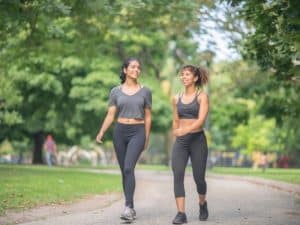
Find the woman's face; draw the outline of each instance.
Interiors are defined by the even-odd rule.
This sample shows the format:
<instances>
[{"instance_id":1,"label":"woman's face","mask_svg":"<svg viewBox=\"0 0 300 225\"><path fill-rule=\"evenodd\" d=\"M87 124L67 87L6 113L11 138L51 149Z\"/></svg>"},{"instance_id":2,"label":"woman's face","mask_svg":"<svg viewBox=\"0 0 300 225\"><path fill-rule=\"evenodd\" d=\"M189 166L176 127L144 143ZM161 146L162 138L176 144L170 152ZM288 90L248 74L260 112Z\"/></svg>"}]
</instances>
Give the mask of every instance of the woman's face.
<instances>
[{"instance_id":1,"label":"woman's face","mask_svg":"<svg viewBox=\"0 0 300 225\"><path fill-rule=\"evenodd\" d=\"M197 77L195 76L194 75L190 70L186 69L185 69L181 71L180 78L182 83L185 87L193 85L195 85L196 80L197 82Z\"/></svg>"},{"instance_id":2,"label":"woman's face","mask_svg":"<svg viewBox=\"0 0 300 225\"><path fill-rule=\"evenodd\" d=\"M141 71L139 62L137 61L131 61L128 66L128 67L124 69L125 75L126 73L126 78L137 79L140 74Z\"/></svg>"}]
</instances>

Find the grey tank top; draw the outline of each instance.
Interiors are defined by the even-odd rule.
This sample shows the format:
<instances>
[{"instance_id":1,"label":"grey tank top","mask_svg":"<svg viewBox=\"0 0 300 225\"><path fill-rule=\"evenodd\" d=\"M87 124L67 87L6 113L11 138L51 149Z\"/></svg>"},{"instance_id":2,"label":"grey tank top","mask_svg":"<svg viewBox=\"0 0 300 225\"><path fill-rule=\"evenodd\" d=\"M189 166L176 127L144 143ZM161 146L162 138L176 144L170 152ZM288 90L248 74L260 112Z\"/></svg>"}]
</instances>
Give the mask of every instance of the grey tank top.
<instances>
[{"instance_id":1,"label":"grey tank top","mask_svg":"<svg viewBox=\"0 0 300 225\"><path fill-rule=\"evenodd\" d=\"M199 107L200 109L198 99L199 94L200 93L196 94L192 102L191 102L187 104L182 103L182 99L181 101L182 95L179 95L177 105L177 110L179 118L180 119L198 119Z\"/></svg>"},{"instance_id":2,"label":"grey tank top","mask_svg":"<svg viewBox=\"0 0 300 225\"><path fill-rule=\"evenodd\" d=\"M144 119L145 113L145 108L151 108L152 106L152 93L147 87L143 86L134 94L132 95L128 95L122 91L122 86L120 85L118 86L113 88L110 93L108 105L111 106L116 106L117 108L118 117L125 118Z\"/></svg>"}]
</instances>

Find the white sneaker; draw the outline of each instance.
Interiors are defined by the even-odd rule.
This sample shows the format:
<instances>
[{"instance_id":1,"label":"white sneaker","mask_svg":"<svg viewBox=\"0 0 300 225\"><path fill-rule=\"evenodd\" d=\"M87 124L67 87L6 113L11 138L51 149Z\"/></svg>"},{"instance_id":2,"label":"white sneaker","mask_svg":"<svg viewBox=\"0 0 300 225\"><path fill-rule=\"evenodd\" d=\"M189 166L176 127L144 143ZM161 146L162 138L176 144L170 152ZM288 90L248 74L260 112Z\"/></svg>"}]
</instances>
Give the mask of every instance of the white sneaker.
<instances>
[{"instance_id":1,"label":"white sneaker","mask_svg":"<svg viewBox=\"0 0 300 225\"><path fill-rule=\"evenodd\" d=\"M136 219L136 212L132 207L133 213L133 218Z\"/></svg>"},{"instance_id":2,"label":"white sneaker","mask_svg":"<svg viewBox=\"0 0 300 225\"><path fill-rule=\"evenodd\" d=\"M126 206L123 213L122 212L120 218L127 221L131 221L135 219L136 215L136 214L135 210L131 208Z\"/></svg>"}]
</instances>

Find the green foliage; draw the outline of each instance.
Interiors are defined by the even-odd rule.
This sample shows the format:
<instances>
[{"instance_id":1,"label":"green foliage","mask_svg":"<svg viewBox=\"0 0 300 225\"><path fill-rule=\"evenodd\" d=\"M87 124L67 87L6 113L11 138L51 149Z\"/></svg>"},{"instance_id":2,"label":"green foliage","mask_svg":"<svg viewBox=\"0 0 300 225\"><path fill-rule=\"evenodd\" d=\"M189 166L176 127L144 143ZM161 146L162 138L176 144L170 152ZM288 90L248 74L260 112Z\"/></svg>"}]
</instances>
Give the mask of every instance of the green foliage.
<instances>
[{"instance_id":1,"label":"green foliage","mask_svg":"<svg viewBox=\"0 0 300 225\"><path fill-rule=\"evenodd\" d=\"M274 119L267 119L260 115L254 117L250 117L246 125L240 124L235 129L235 135L232 140L232 146L241 150L245 153L250 154L254 151L277 151L275 142L276 138L276 132L274 132L275 128L276 128L276 124Z\"/></svg>"},{"instance_id":2,"label":"green foliage","mask_svg":"<svg viewBox=\"0 0 300 225\"><path fill-rule=\"evenodd\" d=\"M171 113L169 100L163 93L160 87L161 72L170 51L170 42L176 43L176 47L173 51L182 51L189 55L195 54L196 48L192 40L192 34L198 31L198 10L203 3L210 4L210 0L177 1L145 0L127 1L117 0L112 2L108 0L76 1L63 0L45 1L39 0L11 1L1 0L0 5L0 69L1 93L0 114L1 128L0 141L7 137L21 141L23 137L37 137L42 138L45 133L52 133L58 143L73 144L82 144L94 139L100 124L106 113L108 96L111 88L119 84L118 73L124 57L135 56L141 60L145 76L141 81L153 91L153 132L164 132L171 124ZM190 46L189 50L185 52L186 46Z\"/></svg>"},{"instance_id":3,"label":"green foliage","mask_svg":"<svg viewBox=\"0 0 300 225\"><path fill-rule=\"evenodd\" d=\"M224 151L227 150L233 150L231 146L232 138L235 132L235 127L241 124L246 124L251 113L255 113L257 109L257 105L244 90L256 87L249 86L249 81L255 72L255 67L251 67L241 61L237 61L230 63L221 63L213 65L212 74L210 77L210 89L211 93L210 102L211 128L212 142L211 149Z\"/></svg>"},{"instance_id":4,"label":"green foliage","mask_svg":"<svg viewBox=\"0 0 300 225\"><path fill-rule=\"evenodd\" d=\"M300 150L296 140L300 138L299 133L299 124L300 106L299 102L300 96L300 66L299 62L300 50L300 10L299 1L295 0L261 1L255 0L227 0L235 10L234 19L239 21L243 20L243 29L231 29L231 31L239 33L243 38L239 41L243 45L239 47L244 57L248 62L255 61L261 68L260 74L251 77L249 85L256 86L250 89L247 84L248 90L244 89L245 93L254 98L259 104L257 108L258 113L263 115L267 118L275 118L277 129L281 131L278 137L282 150L291 154L293 159L296 161L300 154Z\"/></svg>"},{"instance_id":5,"label":"green foliage","mask_svg":"<svg viewBox=\"0 0 300 225\"><path fill-rule=\"evenodd\" d=\"M277 121L281 122L285 116L296 118L295 115L299 115L300 109L298 102L300 89L299 83L300 77L300 67L299 62L300 50L299 46L300 40L300 11L299 2L295 0L263 1L233 0L235 1L228 0L234 6L238 5L239 16L248 22L249 30L245 38L243 51L245 58L255 60L262 69L269 72L270 78L264 87L268 89L269 93L265 96L265 105L264 109L267 115L275 114ZM281 116L276 116L277 112Z\"/></svg>"},{"instance_id":6,"label":"green foliage","mask_svg":"<svg viewBox=\"0 0 300 225\"><path fill-rule=\"evenodd\" d=\"M210 78L211 86L211 123L212 143L211 148L214 150L242 150L249 155L253 151L276 151L291 155L295 164L299 163L297 160L299 155L298 151L297 140L299 137L299 120L291 111L287 112L292 106L288 109L285 109L284 104L293 102L293 99L286 98L288 89L280 86L276 92L269 86L273 83L272 78L268 72L263 72L256 66L240 61L229 63L221 63L214 65L213 74ZM276 106L270 99L271 96L283 104ZM295 99L298 94L294 93ZM265 110L271 106L270 110ZM289 117L284 115L289 113Z\"/></svg>"},{"instance_id":7,"label":"green foliage","mask_svg":"<svg viewBox=\"0 0 300 225\"><path fill-rule=\"evenodd\" d=\"M0 145L0 156L3 155L9 154L13 152L13 148L10 142L6 139L6 140L3 141Z\"/></svg>"},{"instance_id":8,"label":"green foliage","mask_svg":"<svg viewBox=\"0 0 300 225\"><path fill-rule=\"evenodd\" d=\"M0 126L4 124L6 124L9 126L22 123L22 118L19 112L15 111L15 107L22 102L22 98L18 90L17 91L12 80L6 79L4 74L0 75Z\"/></svg>"},{"instance_id":9,"label":"green foliage","mask_svg":"<svg viewBox=\"0 0 300 225\"><path fill-rule=\"evenodd\" d=\"M267 168L265 172L264 173L260 170L254 170L251 168L235 168L213 167L212 171L211 172L224 175L236 175L245 177L246 176L255 177L259 177L272 180L284 181L289 183L300 184L300 170L298 169L283 169Z\"/></svg>"}]
</instances>

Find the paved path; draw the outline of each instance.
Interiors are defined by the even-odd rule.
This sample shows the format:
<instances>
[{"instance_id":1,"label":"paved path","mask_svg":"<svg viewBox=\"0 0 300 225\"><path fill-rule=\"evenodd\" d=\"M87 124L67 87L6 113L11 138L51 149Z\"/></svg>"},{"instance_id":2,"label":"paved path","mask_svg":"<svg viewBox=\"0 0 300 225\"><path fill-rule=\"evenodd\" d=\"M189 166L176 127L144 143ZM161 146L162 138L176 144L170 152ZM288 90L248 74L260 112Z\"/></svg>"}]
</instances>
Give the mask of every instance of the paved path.
<instances>
[{"instance_id":1,"label":"paved path","mask_svg":"<svg viewBox=\"0 0 300 225\"><path fill-rule=\"evenodd\" d=\"M210 215L208 221L202 222L198 220L198 209L196 189L191 175L187 174L185 181L186 193L187 197L186 201L188 224L193 225L199 224L214 225L300 225L300 196L267 186L245 180L231 179L223 179L213 176L207 178L208 188L208 204ZM173 196L172 177L170 173L147 172L137 171L136 174L137 180L135 202L135 206L138 218L132 225L169 225L176 213L175 203ZM69 214L63 213L54 216L50 218L46 217L36 221L21 223L24 225L115 225L122 224L119 215L123 207L123 200L122 198L105 207L97 209L83 209Z\"/></svg>"}]
</instances>

